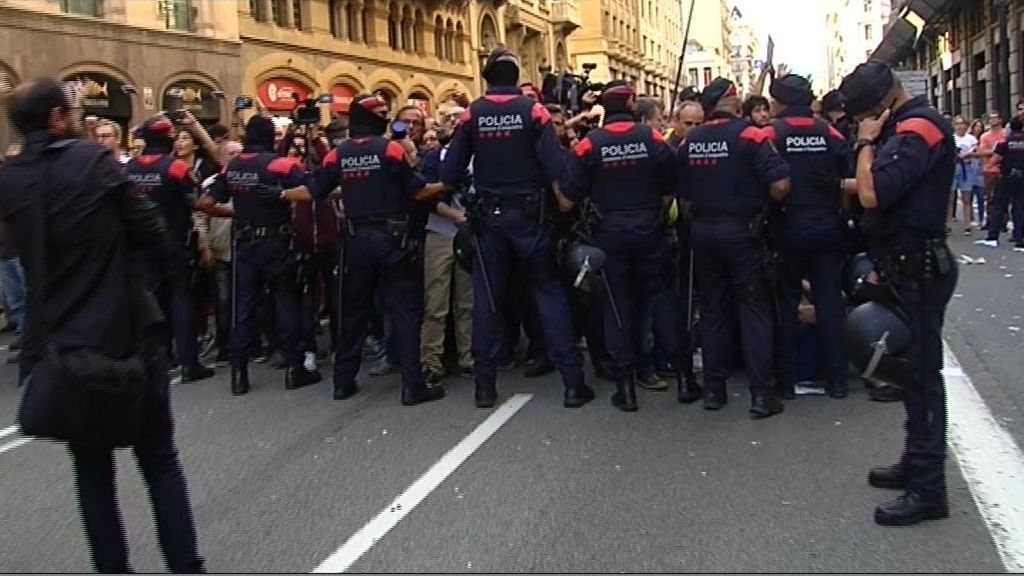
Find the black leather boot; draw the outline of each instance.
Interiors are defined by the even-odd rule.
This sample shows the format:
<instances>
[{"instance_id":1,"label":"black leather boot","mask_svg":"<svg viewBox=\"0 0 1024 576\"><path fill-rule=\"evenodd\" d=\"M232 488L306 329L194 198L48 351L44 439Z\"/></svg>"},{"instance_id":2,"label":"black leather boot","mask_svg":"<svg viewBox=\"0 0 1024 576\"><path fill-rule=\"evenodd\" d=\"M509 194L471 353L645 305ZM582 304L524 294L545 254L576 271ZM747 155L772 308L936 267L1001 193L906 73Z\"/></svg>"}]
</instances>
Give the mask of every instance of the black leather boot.
<instances>
[{"instance_id":1,"label":"black leather boot","mask_svg":"<svg viewBox=\"0 0 1024 576\"><path fill-rule=\"evenodd\" d=\"M636 398L636 385L632 376L618 380L616 384L616 391L611 398L611 403L617 408L625 412L634 412L638 410Z\"/></svg>"},{"instance_id":2,"label":"black leather boot","mask_svg":"<svg viewBox=\"0 0 1024 576\"><path fill-rule=\"evenodd\" d=\"M539 359L531 359L527 360L526 367L523 374L524 378L530 379L542 377L555 372L556 367L546 356Z\"/></svg>"},{"instance_id":3,"label":"black leather boot","mask_svg":"<svg viewBox=\"0 0 1024 576\"><path fill-rule=\"evenodd\" d=\"M906 489L909 483L909 475L905 466L900 463L892 465L872 468L869 472L868 477L869 486L885 489L896 489L901 490Z\"/></svg>"},{"instance_id":4,"label":"black leather boot","mask_svg":"<svg viewBox=\"0 0 1024 576\"><path fill-rule=\"evenodd\" d=\"M402 392L401 403L405 406L413 406L428 402L439 400L445 398L445 391L443 386L437 386L429 387L422 385L418 387L412 387L404 386Z\"/></svg>"},{"instance_id":5,"label":"black leather boot","mask_svg":"<svg viewBox=\"0 0 1024 576\"><path fill-rule=\"evenodd\" d=\"M288 390L298 389L321 381L322 377L319 371L308 371L301 365L289 367L285 374L285 388Z\"/></svg>"},{"instance_id":6,"label":"black leather boot","mask_svg":"<svg viewBox=\"0 0 1024 576\"><path fill-rule=\"evenodd\" d=\"M722 383L706 383L703 408L710 411L717 411L726 405L728 401L725 382Z\"/></svg>"},{"instance_id":7,"label":"black leather boot","mask_svg":"<svg viewBox=\"0 0 1024 576\"><path fill-rule=\"evenodd\" d=\"M563 406L567 408L576 408L581 407L594 399L595 395L594 391L584 382L582 374L577 377L568 378L563 375L563 380L565 388L564 395Z\"/></svg>"},{"instance_id":8,"label":"black leather boot","mask_svg":"<svg viewBox=\"0 0 1024 576\"><path fill-rule=\"evenodd\" d=\"M354 382L342 384L335 382L333 386L333 400L343 400L354 396L358 391L358 385Z\"/></svg>"},{"instance_id":9,"label":"black leather boot","mask_svg":"<svg viewBox=\"0 0 1024 576\"><path fill-rule=\"evenodd\" d=\"M748 412L755 418L760 419L764 419L783 412L784 406L781 400L776 394L768 392L753 393L751 407Z\"/></svg>"},{"instance_id":10,"label":"black leather boot","mask_svg":"<svg viewBox=\"0 0 1024 576\"><path fill-rule=\"evenodd\" d=\"M704 395L704 390L699 384L694 373L691 371L684 376L682 373L676 372L677 386L677 399L680 404L691 404L701 399Z\"/></svg>"},{"instance_id":11,"label":"black leather boot","mask_svg":"<svg viewBox=\"0 0 1024 576\"><path fill-rule=\"evenodd\" d=\"M236 363L232 363L231 374L231 390L233 395L244 395L248 393L250 388L248 373L248 367L247 363Z\"/></svg>"},{"instance_id":12,"label":"black leather boot","mask_svg":"<svg viewBox=\"0 0 1024 576\"><path fill-rule=\"evenodd\" d=\"M496 384L493 378L485 382L478 379L475 383L475 403L477 408L492 408L496 404L497 396Z\"/></svg>"},{"instance_id":13,"label":"black leather boot","mask_svg":"<svg viewBox=\"0 0 1024 576\"><path fill-rule=\"evenodd\" d=\"M827 384L827 392L830 397L836 399L842 399L848 397L848 384L846 378L834 383L831 382Z\"/></svg>"},{"instance_id":14,"label":"black leather boot","mask_svg":"<svg viewBox=\"0 0 1024 576\"><path fill-rule=\"evenodd\" d=\"M196 365L184 368L182 372L182 382L194 382L210 378L215 375L215 370L197 363Z\"/></svg>"},{"instance_id":15,"label":"black leather boot","mask_svg":"<svg viewBox=\"0 0 1024 576\"><path fill-rule=\"evenodd\" d=\"M908 491L902 495L875 508L874 519L877 524L885 526L911 526L926 520L932 520L945 518L949 516L948 502L945 495L934 499L927 499L913 491Z\"/></svg>"}]
</instances>

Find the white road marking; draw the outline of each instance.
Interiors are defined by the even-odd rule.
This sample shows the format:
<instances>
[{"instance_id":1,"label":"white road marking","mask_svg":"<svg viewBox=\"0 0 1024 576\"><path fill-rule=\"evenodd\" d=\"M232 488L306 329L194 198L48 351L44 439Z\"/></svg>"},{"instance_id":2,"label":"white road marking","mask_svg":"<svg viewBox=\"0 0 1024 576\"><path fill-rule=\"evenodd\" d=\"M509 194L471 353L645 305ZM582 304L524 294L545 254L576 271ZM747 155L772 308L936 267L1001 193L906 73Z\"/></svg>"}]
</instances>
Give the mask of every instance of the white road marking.
<instances>
[{"instance_id":1,"label":"white road marking","mask_svg":"<svg viewBox=\"0 0 1024 576\"><path fill-rule=\"evenodd\" d=\"M472 432L444 455L422 476L372 520L352 536L335 552L318 566L312 573L341 573L346 571L364 554L434 490L527 403L533 398L532 394L517 394L504 403Z\"/></svg>"},{"instance_id":2,"label":"white road marking","mask_svg":"<svg viewBox=\"0 0 1024 576\"><path fill-rule=\"evenodd\" d=\"M32 441L32 437L24 437L12 441L2 445L0 445L0 455L11 450L15 449Z\"/></svg>"},{"instance_id":3,"label":"white road marking","mask_svg":"<svg viewBox=\"0 0 1024 576\"><path fill-rule=\"evenodd\" d=\"M19 427L15 425L16 426L10 426L6 428L0 429L0 438L3 438L17 432L19 429Z\"/></svg>"},{"instance_id":4,"label":"white road marking","mask_svg":"<svg viewBox=\"0 0 1024 576\"><path fill-rule=\"evenodd\" d=\"M962 368L948 344L944 344L944 354L949 428L948 437L977 507L993 539L1005 569L1011 573L1024 573L1024 456L1012 437L995 418Z\"/></svg>"}]
</instances>

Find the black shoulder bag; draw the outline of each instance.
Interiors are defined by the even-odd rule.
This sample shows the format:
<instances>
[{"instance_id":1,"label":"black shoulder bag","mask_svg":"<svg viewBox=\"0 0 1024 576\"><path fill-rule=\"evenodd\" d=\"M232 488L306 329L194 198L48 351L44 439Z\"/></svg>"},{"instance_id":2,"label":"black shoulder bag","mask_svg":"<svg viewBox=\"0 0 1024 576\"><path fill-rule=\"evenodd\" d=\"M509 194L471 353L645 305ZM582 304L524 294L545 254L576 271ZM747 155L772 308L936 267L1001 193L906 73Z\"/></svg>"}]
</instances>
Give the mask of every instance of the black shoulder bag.
<instances>
[{"instance_id":1,"label":"black shoulder bag","mask_svg":"<svg viewBox=\"0 0 1024 576\"><path fill-rule=\"evenodd\" d=\"M122 358L113 358L98 348L61 348L48 338L51 327L45 307L48 240L45 209L46 183L50 165L54 160L45 153L33 173L28 192L34 197L29 208L32 212L32 249L27 321L35 342L31 347L32 357L22 360L30 362L18 418L23 434L81 445L104 447L124 447L133 445L140 439L148 385L147 364L143 356L137 354Z\"/></svg>"}]
</instances>

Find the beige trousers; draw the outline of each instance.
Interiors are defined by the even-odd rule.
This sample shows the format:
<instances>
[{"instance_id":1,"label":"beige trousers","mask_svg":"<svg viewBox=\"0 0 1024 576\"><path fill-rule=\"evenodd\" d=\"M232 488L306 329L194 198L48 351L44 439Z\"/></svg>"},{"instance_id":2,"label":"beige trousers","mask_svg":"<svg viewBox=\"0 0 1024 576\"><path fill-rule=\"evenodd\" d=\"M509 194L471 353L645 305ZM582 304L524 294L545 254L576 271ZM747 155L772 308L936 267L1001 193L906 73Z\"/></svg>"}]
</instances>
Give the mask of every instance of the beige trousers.
<instances>
[{"instance_id":1,"label":"beige trousers","mask_svg":"<svg viewBox=\"0 0 1024 576\"><path fill-rule=\"evenodd\" d=\"M452 239L427 231L424 247L424 283L425 307L421 335L421 360L425 369L442 372L442 359L447 315L451 310L455 323L455 333L460 368L472 368L472 315L473 297L472 276L456 263Z\"/></svg>"}]
</instances>

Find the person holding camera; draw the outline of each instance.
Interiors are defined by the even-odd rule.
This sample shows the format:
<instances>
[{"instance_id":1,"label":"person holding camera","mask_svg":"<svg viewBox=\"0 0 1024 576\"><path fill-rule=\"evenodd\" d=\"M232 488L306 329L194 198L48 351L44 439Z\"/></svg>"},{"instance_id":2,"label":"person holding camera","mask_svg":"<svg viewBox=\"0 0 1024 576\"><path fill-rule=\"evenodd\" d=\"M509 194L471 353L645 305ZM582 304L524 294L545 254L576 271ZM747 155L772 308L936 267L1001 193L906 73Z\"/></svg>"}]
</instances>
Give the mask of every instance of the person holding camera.
<instances>
[{"instance_id":1,"label":"person holding camera","mask_svg":"<svg viewBox=\"0 0 1024 576\"><path fill-rule=\"evenodd\" d=\"M150 196L159 206L167 224L167 237L164 246L145 254L144 268L147 285L157 296L166 315L170 318L178 363L182 366L182 382L196 381L212 377L216 371L200 364L194 308L192 301L191 281L198 258L198 237L192 218L198 183L188 165L173 155L174 124L168 116L158 115L147 120L140 129L139 135L146 143L143 153L129 162L124 169L140 191ZM173 118L184 119L182 114L171 114Z\"/></svg>"}]
</instances>

